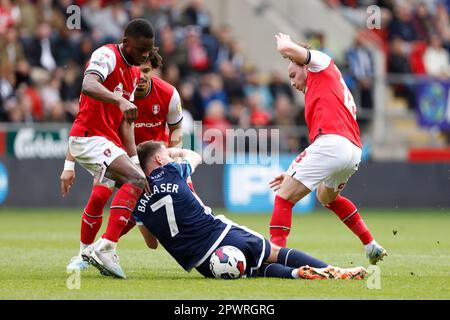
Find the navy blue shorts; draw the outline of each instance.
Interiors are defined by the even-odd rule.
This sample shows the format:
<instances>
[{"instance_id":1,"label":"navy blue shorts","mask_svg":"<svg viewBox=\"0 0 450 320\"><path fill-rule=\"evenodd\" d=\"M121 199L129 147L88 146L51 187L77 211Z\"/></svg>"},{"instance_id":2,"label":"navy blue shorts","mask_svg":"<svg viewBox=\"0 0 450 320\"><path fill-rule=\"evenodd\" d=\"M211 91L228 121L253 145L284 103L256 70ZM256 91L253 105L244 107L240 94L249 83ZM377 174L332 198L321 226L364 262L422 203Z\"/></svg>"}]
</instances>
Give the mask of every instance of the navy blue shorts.
<instances>
[{"instance_id":1,"label":"navy blue shorts","mask_svg":"<svg viewBox=\"0 0 450 320\"><path fill-rule=\"evenodd\" d=\"M246 273L247 277L251 277L256 276L257 268L259 268L264 261L270 256L270 242L260 235L256 233L252 233L252 230L246 228L235 226L233 225L225 237L220 243L217 248L227 245L233 246L241 250L245 256L247 262ZM199 273L206 277L210 278L214 277L210 270L209 263L209 258L196 268Z\"/></svg>"}]
</instances>

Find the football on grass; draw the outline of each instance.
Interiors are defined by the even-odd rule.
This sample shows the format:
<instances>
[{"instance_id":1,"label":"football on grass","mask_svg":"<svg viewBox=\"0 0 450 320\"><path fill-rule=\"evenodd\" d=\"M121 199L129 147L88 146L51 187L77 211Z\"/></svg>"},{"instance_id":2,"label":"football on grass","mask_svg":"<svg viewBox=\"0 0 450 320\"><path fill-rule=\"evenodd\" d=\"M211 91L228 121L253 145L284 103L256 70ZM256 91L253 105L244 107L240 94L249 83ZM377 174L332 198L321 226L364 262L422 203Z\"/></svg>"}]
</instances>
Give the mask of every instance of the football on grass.
<instances>
[{"instance_id":1,"label":"football on grass","mask_svg":"<svg viewBox=\"0 0 450 320\"><path fill-rule=\"evenodd\" d=\"M233 246L222 246L214 251L210 259L210 269L215 278L228 279L236 279L241 277L245 273L246 267L246 259L242 251L237 248Z\"/></svg>"}]
</instances>

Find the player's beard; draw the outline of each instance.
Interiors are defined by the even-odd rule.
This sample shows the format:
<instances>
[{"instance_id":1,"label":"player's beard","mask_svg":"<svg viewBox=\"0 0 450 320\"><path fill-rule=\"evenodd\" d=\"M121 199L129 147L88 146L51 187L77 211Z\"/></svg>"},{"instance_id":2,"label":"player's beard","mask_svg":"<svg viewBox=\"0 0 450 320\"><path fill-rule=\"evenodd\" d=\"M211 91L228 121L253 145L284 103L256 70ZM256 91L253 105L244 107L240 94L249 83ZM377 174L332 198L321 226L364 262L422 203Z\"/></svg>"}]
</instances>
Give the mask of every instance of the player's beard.
<instances>
[{"instance_id":1,"label":"player's beard","mask_svg":"<svg viewBox=\"0 0 450 320\"><path fill-rule=\"evenodd\" d=\"M135 91L135 96L139 98L142 97L144 97L148 92L150 86L148 85L144 86L146 87L140 87L138 86Z\"/></svg>"}]
</instances>

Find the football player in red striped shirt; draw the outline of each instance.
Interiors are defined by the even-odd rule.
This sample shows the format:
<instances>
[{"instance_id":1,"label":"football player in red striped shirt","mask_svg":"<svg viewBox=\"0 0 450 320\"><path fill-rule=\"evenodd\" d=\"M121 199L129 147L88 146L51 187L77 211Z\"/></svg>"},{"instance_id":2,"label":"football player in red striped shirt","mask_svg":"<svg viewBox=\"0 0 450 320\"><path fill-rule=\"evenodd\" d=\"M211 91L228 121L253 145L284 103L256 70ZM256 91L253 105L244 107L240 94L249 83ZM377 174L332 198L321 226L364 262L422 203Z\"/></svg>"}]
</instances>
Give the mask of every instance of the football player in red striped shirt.
<instances>
[{"instance_id":1,"label":"football player in red striped shirt","mask_svg":"<svg viewBox=\"0 0 450 320\"><path fill-rule=\"evenodd\" d=\"M352 96L339 70L332 59L323 52L317 51L295 44L288 35L280 33L275 36L278 51L283 57L291 60L288 69L291 85L305 94L305 116L311 145L298 155L291 164L287 172L280 174L269 184L276 192L273 214L270 223L271 242L285 248L292 221L292 207L301 199L312 191L317 189L317 198L321 204L335 213L340 219L361 241L365 247L366 254L371 264L376 264L388 253L375 241L360 215L355 205L348 199L340 195L348 180L358 169L361 158L362 147L359 129L356 119L356 106Z\"/></svg>"},{"instance_id":2,"label":"football player in red striped shirt","mask_svg":"<svg viewBox=\"0 0 450 320\"><path fill-rule=\"evenodd\" d=\"M157 77L151 75L151 71L162 66L162 59L158 53L157 48L154 47L150 55L148 60L140 65L140 75L134 96L134 103L138 109L138 116L134 123L135 144L150 140L155 140L164 142L169 147L182 147L182 110L180 97L177 90L171 85L165 81ZM80 243L80 252L88 245L93 243L102 223L103 209L114 189L115 184L108 184L96 183L94 180L94 185L88 205L84 211L82 219ZM73 258L67 268L70 270L76 269L81 270L87 268L88 264L78 255ZM131 216L126 225L121 232L120 237L124 235L136 225L134 220ZM62 172L65 180L71 179L72 184L75 174L74 169L67 172ZM94 210L95 216L87 212L88 206L90 207L90 212ZM189 182L193 191L192 182Z\"/></svg>"},{"instance_id":3,"label":"football player in red striped shirt","mask_svg":"<svg viewBox=\"0 0 450 320\"><path fill-rule=\"evenodd\" d=\"M97 267L103 273L125 279L125 274L120 266L116 250L118 240L130 217L138 198L147 184L145 176L139 167L134 138L134 121L138 114L138 109L133 103L135 90L138 84L140 72L138 66L148 60L154 46L154 30L150 23L143 19L134 19L126 26L121 44L107 44L94 51L86 67L80 99L80 109L69 134L68 153L61 179L61 189L64 197L68 192L74 180L74 160L86 169L94 178L94 187L90 198L82 216L82 238L86 239L91 230L98 230L101 223L103 207L98 204L107 201L111 195L111 190L108 186L116 185L119 189L112 200L107 229L95 246L91 246L89 241L82 242L79 255L73 263L82 261L81 256Z\"/></svg>"}]
</instances>

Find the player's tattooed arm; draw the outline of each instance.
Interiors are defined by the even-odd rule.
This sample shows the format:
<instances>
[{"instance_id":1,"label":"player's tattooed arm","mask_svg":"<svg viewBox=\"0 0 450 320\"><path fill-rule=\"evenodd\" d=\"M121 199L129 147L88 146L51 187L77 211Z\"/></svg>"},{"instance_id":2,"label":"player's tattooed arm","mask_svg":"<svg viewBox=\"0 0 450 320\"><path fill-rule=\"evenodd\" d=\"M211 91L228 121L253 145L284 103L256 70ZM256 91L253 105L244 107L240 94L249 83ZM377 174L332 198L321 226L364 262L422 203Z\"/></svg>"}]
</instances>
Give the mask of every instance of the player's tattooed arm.
<instances>
[{"instance_id":1,"label":"player's tattooed arm","mask_svg":"<svg viewBox=\"0 0 450 320\"><path fill-rule=\"evenodd\" d=\"M84 77L82 85L82 93L92 98L103 102L117 105L124 114L125 119L129 121L134 121L137 117L138 110L136 106L132 103L126 99L121 96L116 95L103 86L100 76L96 74L92 73L87 73Z\"/></svg>"},{"instance_id":2,"label":"player's tattooed arm","mask_svg":"<svg viewBox=\"0 0 450 320\"><path fill-rule=\"evenodd\" d=\"M151 233L145 225L138 225L139 229L147 245L150 249L157 249L158 245L158 241L156 237Z\"/></svg>"},{"instance_id":3,"label":"player's tattooed arm","mask_svg":"<svg viewBox=\"0 0 450 320\"><path fill-rule=\"evenodd\" d=\"M285 58L289 59L294 62L302 65L306 64L309 54L307 49L295 43L291 40L290 36L282 33L278 33L275 37L276 39L278 52Z\"/></svg>"}]
</instances>

